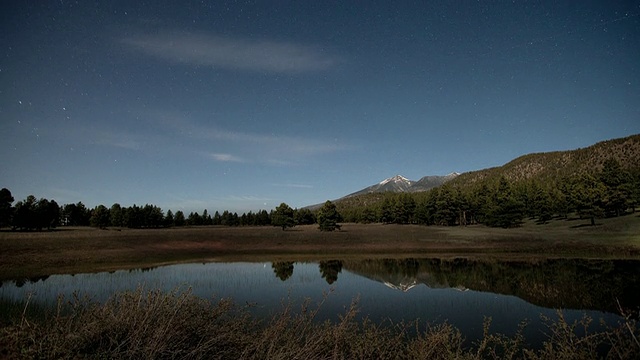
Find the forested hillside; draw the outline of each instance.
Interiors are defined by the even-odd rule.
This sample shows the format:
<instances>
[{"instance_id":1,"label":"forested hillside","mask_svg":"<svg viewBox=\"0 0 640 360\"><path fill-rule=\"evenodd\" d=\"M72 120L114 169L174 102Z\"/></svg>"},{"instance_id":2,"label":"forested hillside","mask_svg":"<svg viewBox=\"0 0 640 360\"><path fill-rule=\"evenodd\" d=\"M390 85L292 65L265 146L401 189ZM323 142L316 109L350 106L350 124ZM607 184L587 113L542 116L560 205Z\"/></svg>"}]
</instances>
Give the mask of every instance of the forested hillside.
<instances>
[{"instance_id":1,"label":"forested hillside","mask_svg":"<svg viewBox=\"0 0 640 360\"><path fill-rule=\"evenodd\" d=\"M502 166L465 173L452 180L452 184L464 187L485 179L496 179L502 176L513 182L530 179L534 179L544 182L554 182L567 177L584 174L594 175L603 169L605 162L610 159L617 160L623 169L631 170L640 168L640 134L627 137L600 142L588 147L575 150L528 154L517 158Z\"/></svg>"},{"instance_id":2,"label":"forested hillside","mask_svg":"<svg viewBox=\"0 0 640 360\"><path fill-rule=\"evenodd\" d=\"M412 223L430 225L463 225L479 223L491 226L508 227L517 226L526 218L533 218L542 223L557 217L565 218L571 214L587 219L594 225L596 218L618 216L634 211L640 202L640 134L628 137L601 142L583 149L524 155L500 167L466 173L439 187L423 193L394 193L370 194L348 198L338 202L337 206L345 221L356 222Z\"/></svg>"}]
</instances>

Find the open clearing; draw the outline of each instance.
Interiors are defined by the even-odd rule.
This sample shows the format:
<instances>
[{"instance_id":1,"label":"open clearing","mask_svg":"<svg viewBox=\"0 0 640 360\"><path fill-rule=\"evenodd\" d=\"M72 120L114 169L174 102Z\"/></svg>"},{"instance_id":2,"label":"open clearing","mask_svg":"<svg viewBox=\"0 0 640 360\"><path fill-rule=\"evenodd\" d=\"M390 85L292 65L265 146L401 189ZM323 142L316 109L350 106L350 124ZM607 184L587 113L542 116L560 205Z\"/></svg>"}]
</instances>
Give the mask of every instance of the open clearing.
<instances>
[{"instance_id":1,"label":"open clearing","mask_svg":"<svg viewBox=\"0 0 640 360\"><path fill-rule=\"evenodd\" d=\"M478 225L462 227L430 227L414 225L344 224L341 231L320 232L316 225L300 226L284 231L275 227L193 227L158 229L125 229L63 228L47 232L0 232L0 279L24 278L55 274L92 272L145 267L181 262L236 261L310 260L385 257L427 257L464 256L514 258L545 257L634 258L640 258L640 216L636 213L624 217L599 220L597 227L585 226L589 220L556 220L542 226L529 221L519 228L509 229L490 228Z\"/></svg>"}]
</instances>

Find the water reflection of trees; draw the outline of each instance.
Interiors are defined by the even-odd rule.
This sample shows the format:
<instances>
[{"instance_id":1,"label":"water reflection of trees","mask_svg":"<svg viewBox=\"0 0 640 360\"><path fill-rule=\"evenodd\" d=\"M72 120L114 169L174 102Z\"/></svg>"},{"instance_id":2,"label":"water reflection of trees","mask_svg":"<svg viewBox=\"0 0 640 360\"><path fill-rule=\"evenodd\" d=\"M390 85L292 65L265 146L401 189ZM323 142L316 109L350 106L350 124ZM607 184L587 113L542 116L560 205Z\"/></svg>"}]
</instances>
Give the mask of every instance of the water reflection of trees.
<instances>
[{"instance_id":1,"label":"water reflection of trees","mask_svg":"<svg viewBox=\"0 0 640 360\"><path fill-rule=\"evenodd\" d=\"M16 287L20 288L21 287L27 284L27 282L32 283L36 283L40 281L44 281L43 282L49 278L49 275L42 275L44 276L39 276L35 277L27 278L14 279L13 281Z\"/></svg>"},{"instance_id":2,"label":"water reflection of trees","mask_svg":"<svg viewBox=\"0 0 640 360\"><path fill-rule=\"evenodd\" d=\"M321 274L323 279L324 278L328 284L333 284L338 279L338 275L341 271L343 266L343 262L339 260L329 260L327 261L319 261L319 268Z\"/></svg>"},{"instance_id":3,"label":"water reflection of trees","mask_svg":"<svg viewBox=\"0 0 640 360\"><path fill-rule=\"evenodd\" d=\"M552 308L564 308L587 309L616 312L618 300L625 309L636 309L640 304L640 299L636 294L640 293L640 261L624 260L550 259L527 261L488 261L458 258L454 259L377 259L361 261L344 261L345 268L352 272L379 281L399 285L410 283L424 284L433 288L465 288L508 295L514 295L537 305Z\"/></svg>"},{"instance_id":4,"label":"water reflection of trees","mask_svg":"<svg viewBox=\"0 0 640 360\"><path fill-rule=\"evenodd\" d=\"M328 284L332 284L338 280L338 275L342 270L343 262L339 260L330 260L326 261L319 261L319 270L321 274L322 278L324 278ZM287 262L272 262L272 268L276 277L283 281L285 281L291 277L293 273L294 267L294 262L285 261Z\"/></svg>"},{"instance_id":5,"label":"water reflection of trees","mask_svg":"<svg viewBox=\"0 0 640 360\"><path fill-rule=\"evenodd\" d=\"M420 262L416 259L409 258L405 259L383 259L382 264L385 270L389 274L400 275L406 277L413 277L417 275L420 267Z\"/></svg>"},{"instance_id":6,"label":"water reflection of trees","mask_svg":"<svg viewBox=\"0 0 640 360\"><path fill-rule=\"evenodd\" d=\"M640 306L640 261L634 260L547 259L514 261L482 260L462 258L439 259L435 258L408 258L406 259L332 260L319 262L319 271L323 279L329 284L335 283L343 268L355 274L366 277L397 289L408 291L417 286L427 286L433 288L449 288L466 289L515 296L534 304L550 308L587 309L614 312L618 312L618 301L625 310L637 310ZM275 276L284 282L293 275L294 262L272 262L272 268ZM0 286L14 283L16 287L22 287L27 284L46 280L48 276L4 280ZM147 272L154 268L146 268L131 271Z\"/></svg>"},{"instance_id":7,"label":"water reflection of trees","mask_svg":"<svg viewBox=\"0 0 640 360\"><path fill-rule=\"evenodd\" d=\"M129 273L142 272L142 273L149 272L153 270L157 269L157 266L153 266L151 267L145 267L141 268L129 269Z\"/></svg>"},{"instance_id":8,"label":"water reflection of trees","mask_svg":"<svg viewBox=\"0 0 640 360\"><path fill-rule=\"evenodd\" d=\"M272 265L273 270L275 274L280 280L285 281L292 276L294 268L294 262L273 262Z\"/></svg>"}]
</instances>

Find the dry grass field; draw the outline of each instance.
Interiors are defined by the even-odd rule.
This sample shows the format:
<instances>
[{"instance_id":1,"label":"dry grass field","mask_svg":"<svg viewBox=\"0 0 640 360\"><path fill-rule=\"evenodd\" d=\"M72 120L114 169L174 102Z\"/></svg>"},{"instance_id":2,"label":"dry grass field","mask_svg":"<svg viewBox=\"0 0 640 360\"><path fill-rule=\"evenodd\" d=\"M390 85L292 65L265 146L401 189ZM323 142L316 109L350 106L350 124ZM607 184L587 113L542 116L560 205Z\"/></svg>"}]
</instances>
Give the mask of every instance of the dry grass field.
<instances>
[{"instance_id":1,"label":"dry grass field","mask_svg":"<svg viewBox=\"0 0 640 360\"><path fill-rule=\"evenodd\" d=\"M519 228L509 229L490 228L482 226L452 227L431 227L412 225L344 224L339 232L320 232L316 226L300 226L284 231L275 227L193 227L158 229L126 229L62 228L48 232L0 232L0 279L21 278L53 274L91 272L144 267L180 262L231 261L313 260L335 258L446 256L541 257L595 257L640 258L640 216L634 214L623 217L599 220L597 227L585 226L586 220L556 220L544 225L528 222Z\"/></svg>"},{"instance_id":2,"label":"dry grass field","mask_svg":"<svg viewBox=\"0 0 640 360\"><path fill-rule=\"evenodd\" d=\"M492 359L637 359L640 354L637 322L629 318L617 326L600 331L590 329L591 318L585 317L579 322L568 322L561 316L556 320L545 320L547 338L540 347L530 346L520 330L512 336L494 332L490 318L484 319L482 338L472 343L466 342L463 332L446 322L431 325L423 332L415 334L419 319L393 324L386 321L380 324L356 318L358 311L356 303L345 309L338 322L320 322L316 320L317 307L305 304L307 311L299 312L289 302L271 317L263 320L250 315L246 308L225 299L214 301L203 299L188 292L149 290L117 293L104 304L81 300L70 303L47 317L21 316L0 326L0 358L7 359L310 359L463 359L471 360Z\"/></svg>"}]
</instances>

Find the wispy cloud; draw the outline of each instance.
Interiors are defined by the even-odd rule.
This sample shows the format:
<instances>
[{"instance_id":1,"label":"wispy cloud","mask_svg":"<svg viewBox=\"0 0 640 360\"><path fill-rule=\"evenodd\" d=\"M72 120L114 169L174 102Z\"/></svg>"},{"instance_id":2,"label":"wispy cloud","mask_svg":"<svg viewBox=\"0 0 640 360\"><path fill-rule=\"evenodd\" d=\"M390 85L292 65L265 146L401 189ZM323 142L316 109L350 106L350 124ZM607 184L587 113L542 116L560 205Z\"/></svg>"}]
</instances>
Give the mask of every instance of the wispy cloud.
<instances>
[{"instance_id":1,"label":"wispy cloud","mask_svg":"<svg viewBox=\"0 0 640 360\"><path fill-rule=\"evenodd\" d=\"M210 151L206 155L217 161L256 162L274 165L291 165L312 156L337 152L349 147L334 140L328 140L270 134L265 134L225 130L217 127L198 124L189 120L179 113L167 112L159 112L152 115L156 121L163 124L173 134L179 134L191 139L201 139L218 147L226 149L232 148L243 154L233 156L226 151Z\"/></svg>"},{"instance_id":2,"label":"wispy cloud","mask_svg":"<svg viewBox=\"0 0 640 360\"><path fill-rule=\"evenodd\" d=\"M258 40L181 32L166 32L161 34L131 36L122 40L124 44L149 55L165 59L173 62L218 68L280 73L299 73L329 69L339 61L337 57L326 53L321 47L293 43L264 40Z\"/></svg>"},{"instance_id":3,"label":"wispy cloud","mask_svg":"<svg viewBox=\"0 0 640 360\"><path fill-rule=\"evenodd\" d=\"M89 121L84 121L81 119L76 121L65 127L53 127L49 130L51 134L63 139L76 146L85 145L96 145L110 147L135 151L144 150L146 144L156 141L156 135L149 132L143 135L119 126L114 126L110 123L104 123Z\"/></svg>"},{"instance_id":4,"label":"wispy cloud","mask_svg":"<svg viewBox=\"0 0 640 360\"><path fill-rule=\"evenodd\" d=\"M245 161L241 158L230 154L220 153L212 153L207 156L209 157L216 161L223 162L243 162Z\"/></svg>"},{"instance_id":5,"label":"wispy cloud","mask_svg":"<svg viewBox=\"0 0 640 360\"><path fill-rule=\"evenodd\" d=\"M215 139L224 139L229 141L247 144L261 145L271 153L289 153L301 155L312 155L333 152L341 148L341 146L334 143L314 139L268 134L259 134L243 132L233 132L217 129L210 129L196 134L200 136Z\"/></svg>"},{"instance_id":6,"label":"wispy cloud","mask_svg":"<svg viewBox=\"0 0 640 360\"><path fill-rule=\"evenodd\" d=\"M251 195L231 195L227 197L226 196L225 200L238 201L260 202L267 201L272 201L273 199L266 197L262 197Z\"/></svg>"},{"instance_id":7,"label":"wispy cloud","mask_svg":"<svg viewBox=\"0 0 640 360\"><path fill-rule=\"evenodd\" d=\"M312 185L304 184L297 184L287 183L285 184L273 184L273 186L280 187L295 188L310 189L314 187Z\"/></svg>"},{"instance_id":8,"label":"wispy cloud","mask_svg":"<svg viewBox=\"0 0 640 360\"><path fill-rule=\"evenodd\" d=\"M136 141L131 139L117 140L109 139L112 141L106 141L102 142L103 144L130 150L139 150L140 146L139 142Z\"/></svg>"},{"instance_id":9,"label":"wispy cloud","mask_svg":"<svg viewBox=\"0 0 640 360\"><path fill-rule=\"evenodd\" d=\"M275 165L289 165L297 159L300 159L321 154L332 153L340 150L345 147L332 141L325 141L307 138L286 136L280 136L269 134L260 134L241 132L234 132L222 130L214 128L201 128L200 130L192 133L196 137L208 140L221 140L239 145L248 149L253 149L256 161L268 163Z\"/></svg>"}]
</instances>

